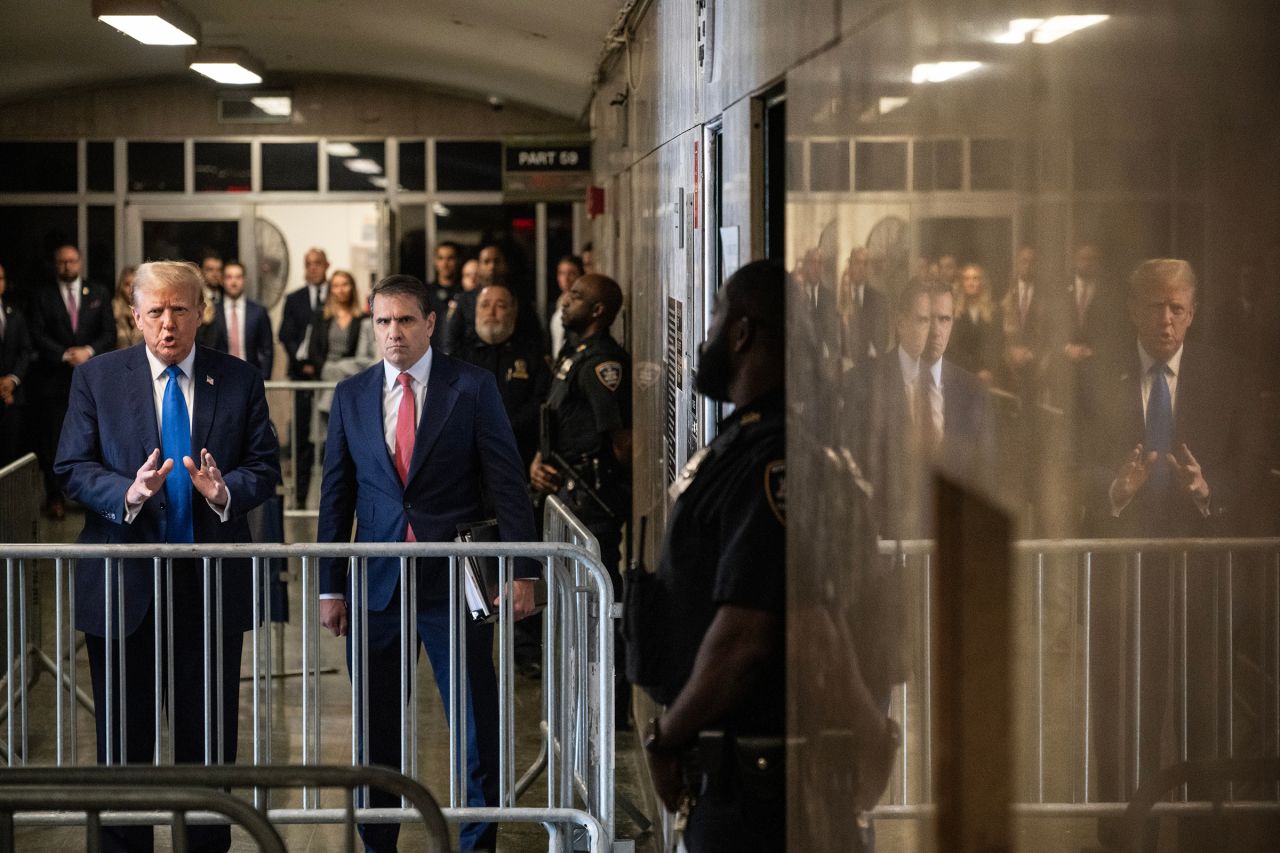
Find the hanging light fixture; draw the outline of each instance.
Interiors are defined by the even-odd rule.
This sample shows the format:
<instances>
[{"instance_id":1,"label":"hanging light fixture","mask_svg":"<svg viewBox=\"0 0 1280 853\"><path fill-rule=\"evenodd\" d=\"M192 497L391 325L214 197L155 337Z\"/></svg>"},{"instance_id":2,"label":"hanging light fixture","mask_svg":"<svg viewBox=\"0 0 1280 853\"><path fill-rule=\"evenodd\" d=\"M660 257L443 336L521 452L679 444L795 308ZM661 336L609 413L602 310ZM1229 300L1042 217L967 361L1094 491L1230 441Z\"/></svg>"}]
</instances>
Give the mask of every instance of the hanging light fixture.
<instances>
[{"instance_id":1,"label":"hanging light fixture","mask_svg":"<svg viewBox=\"0 0 1280 853\"><path fill-rule=\"evenodd\" d=\"M219 83L230 85L254 85L262 82L262 65L242 49L233 47L201 47L191 50L188 61L191 69Z\"/></svg>"},{"instance_id":2,"label":"hanging light fixture","mask_svg":"<svg viewBox=\"0 0 1280 853\"><path fill-rule=\"evenodd\" d=\"M93 0L92 13L97 19L144 44L188 46L198 44L200 37L200 25L194 17L167 0Z\"/></svg>"}]
</instances>

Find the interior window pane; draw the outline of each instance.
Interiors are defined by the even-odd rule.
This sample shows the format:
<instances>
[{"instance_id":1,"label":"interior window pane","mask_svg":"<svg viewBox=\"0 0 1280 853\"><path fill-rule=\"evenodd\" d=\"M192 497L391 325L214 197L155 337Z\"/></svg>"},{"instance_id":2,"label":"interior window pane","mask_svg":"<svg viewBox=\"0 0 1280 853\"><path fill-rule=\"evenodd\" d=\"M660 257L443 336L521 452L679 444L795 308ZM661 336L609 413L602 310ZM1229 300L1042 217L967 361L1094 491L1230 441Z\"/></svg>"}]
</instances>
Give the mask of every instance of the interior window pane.
<instances>
[{"instance_id":1,"label":"interior window pane","mask_svg":"<svg viewBox=\"0 0 1280 853\"><path fill-rule=\"evenodd\" d=\"M913 190L919 192L927 192L935 189L934 149L936 144L932 139L913 142Z\"/></svg>"},{"instance_id":2,"label":"interior window pane","mask_svg":"<svg viewBox=\"0 0 1280 853\"><path fill-rule=\"evenodd\" d=\"M262 171L262 190L267 191L319 191L317 145L313 142L297 143L263 143L261 147Z\"/></svg>"},{"instance_id":3,"label":"interior window pane","mask_svg":"<svg viewBox=\"0 0 1280 853\"><path fill-rule=\"evenodd\" d=\"M970 141L970 168L971 190L1008 190L1012 188L1013 180L1013 147L1010 140L1002 139L975 139Z\"/></svg>"},{"instance_id":4,"label":"interior window pane","mask_svg":"<svg viewBox=\"0 0 1280 853\"><path fill-rule=\"evenodd\" d=\"M29 193L77 192L76 142L1 142L0 147L0 192Z\"/></svg>"},{"instance_id":5,"label":"interior window pane","mask_svg":"<svg viewBox=\"0 0 1280 853\"><path fill-rule=\"evenodd\" d=\"M1097 190L1107 191L1128 190L1168 191L1170 187L1170 169L1169 142L1162 140L1114 140L1082 139L1075 142L1074 170L1075 188L1082 191Z\"/></svg>"},{"instance_id":6,"label":"interior window pane","mask_svg":"<svg viewBox=\"0 0 1280 853\"><path fill-rule=\"evenodd\" d=\"M218 191L235 192L249 192L251 188L251 143L196 142L194 146L194 179L196 192Z\"/></svg>"},{"instance_id":7,"label":"interior window pane","mask_svg":"<svg viewBox=\"0 0 1280 853\"><path fill-rule=\"evenodd\" d=\"M30 206L0 206L0 260L6 271L6 286L5 303L25 307L36 289L54 281L53 253L60 245L77 243L77 210L75 206Z\"/></svg>"},{"instance_id":8,"label":"interior window pane","mask_svg":"<svg viewBox=\"0 0 1280 853\"><path fill-rule=\"evenodd\" d=\"M184 188L184 151L182 142L131 142L127 146L128 188L130 192L182 192Z\"/></svg>"},{"instance_id":9,"label":"interior window pane","mask_svg":"<svg viewBox=\"0 0 1280 853\"><path fill-rule=\"evenodd\" d=\"M436 142L436 190L441 191L502 191L502 143L490 141Z\"/></svg>"},{"instance_id":10,"label":"interior window pane","mask_svg":"<svg viewBox=\"0 0 1280 853\"><path fill-rule=\"evenodd\" d=\"M426 206L421 204L400 205L397 218L397 273L411 275L424 282L430 281L433 276L428 270L426 238Z\"/></svg>"},{"instance_id":11,"label":"interior window pane","mask_svg":"<svg viewBox=\"0 0 1280 853\"><path fill-rule=\"evenodd\" d=\"M114 292L117 272L115 253L115 208L110 205L94 205L87 208L88 247L87 245L88 274L89 278L102 284Z\"/></svg>"},{"instance_id":12,"label":"interior window pane","mask_svg":"<svg viewBox=\"0 0 1280 853\"><path fill-rule=\"evenodd\" d=\"M826 142L811 142L810 147L811 191L825 191L846 192L849 188L849 142L845 140Z\"/></svg>"},{"instance_id":13,"label":"interior window pane","mask_svg":"<svg viewBox=\"0 0 1280 853\"><path fill-rule=\"evenodd\" d=\"M907 144L903 142L876 142L858 141L855 148L855 189L859 191L889 191L906 189L907 165Z\"/></svg>"},{"instance_id":14,"label":"interior window pane","mask_svg":"<svg viewBox=\"0 0 1280 853\"><path fill-rule=\"evenodd\" d=\"M426 168L425 149L426 143L421 141L399 142L399 188L404 191L421 192L426 190Z\"/></svg>"},{"instance_id":15,"label":"interior window pane","mask_svg":"<svg viewBox=\"0 0 1280 853\"><path fill-rule=\"evenodd\" d=\"M329 187L330 191L383 191L387 185L384 140L358 142L342 141L330 141L325 145L328 159Z\"/></svg>"},{"instance_id":16,"label":"interior window pane","mask_svg":"<svg viewBox=\"0 0 1280 853\"><path fill-rule=\"evenodd\" d=\"M86 183L88 192L115 192L115 177L114 144L108 141L92 142L87 142L86 160L87 170Z\"/></svg>"}]
</instances>

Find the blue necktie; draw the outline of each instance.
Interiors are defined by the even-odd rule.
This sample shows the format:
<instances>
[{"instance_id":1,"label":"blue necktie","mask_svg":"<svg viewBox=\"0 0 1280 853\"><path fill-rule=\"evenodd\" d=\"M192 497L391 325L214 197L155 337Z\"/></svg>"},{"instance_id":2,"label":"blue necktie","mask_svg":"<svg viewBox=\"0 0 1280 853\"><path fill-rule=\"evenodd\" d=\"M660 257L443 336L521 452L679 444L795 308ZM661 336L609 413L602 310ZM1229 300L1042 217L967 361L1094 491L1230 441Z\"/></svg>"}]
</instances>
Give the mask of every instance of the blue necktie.
<instances>
[{"instance_id":1,"label":"blue necktie","mask_svg":"<svg viewBox=\"0 0 1280 853\"><path fill-rule=\"evenodd\" d=\"M191 454L191 427L185 399L179 385L178 378L183 373L175 364L166 368L169 378L164 394L162 408L162 452L165 459L171 459L175 462L165 482L167 498L166 505L167 543L193 543L192 488L190 475L182 460Z\"/></svg>"},{"instance_id":2,"label":"blue necktie","mask_svg":"<svg viewBox=\"0 0 1280 853\"><path fill-rule=\"evenodd\" d=\"M1157 460L1149 475L1149 486L1154 496L1163 497L1169 488L1170 472L1166 456L1172 450L1173 416L1170 391L1166 379L1168 368L1164 362L1157 362L1151 369L1152 380L1147 405L1144 451L1157 453Z\"/></svg>"}]
</instances>

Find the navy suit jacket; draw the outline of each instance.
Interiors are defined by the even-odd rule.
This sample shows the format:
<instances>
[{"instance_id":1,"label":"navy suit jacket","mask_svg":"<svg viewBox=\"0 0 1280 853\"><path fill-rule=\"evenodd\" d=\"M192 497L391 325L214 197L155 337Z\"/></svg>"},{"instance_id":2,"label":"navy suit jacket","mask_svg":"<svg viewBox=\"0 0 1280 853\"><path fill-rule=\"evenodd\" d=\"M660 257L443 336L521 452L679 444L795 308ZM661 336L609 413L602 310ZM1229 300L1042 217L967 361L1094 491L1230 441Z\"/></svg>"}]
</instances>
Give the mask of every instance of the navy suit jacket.
<instances>
[{"instance_id":1,"label":"navy suit jacket","mask_svg":"<svg viewBox=\"0 0 1280 853\"><path fill-rule=\"evenodd\" d=\"M3 337L0 341L0 377L15 375L19 382L15 397L15 404L22 402L25 392L24 387L28 368L31 362L32 350L31 343L23 314L8 304L0 301L0 312L4 313L5 323Z\"/></svg>"},{"instance_id":2,"label":"navy suit jacket","mask_svg":"<svg viewBox=\"0 0 1280 853\"><path fill-rule=\"evenodd\" d=\"M61 361L64 350L74 346L92 346L97 356L114 349L116 342L116 329L110 294L104 287L83 280L76 328L74 332L61 289L54 282L37 289L28 313L30 337L39 359L33 363L32 390L37 395L58 399L65 396L71 382L72 366Z\"/></svg>"},{"instance_id":3,"label":"navy suit jacket","mask_svg":"<svg viewBox=\"0 0 1280 853\"><path fill-rule=\"evenodd\" d=\"M932 528L930 522L914 516L927 509L915 505L912 498L918 498L922 469L912 444L913 422L901 372L897 346L881 357L852 371L852 387L846 395L854 404L855 434L857 438L857 461L864 466L876 488L875 501L883 535L889 538L912 537ZM991 488L996 457L994 412L988 390L974 375L944 359L942 365L943 414L944 426L941 446L935 461L940 472L967 485L984 491Z\"/></svg>"},{"instance_id":4,"label":"navy suit jacket","mask_svg":"<svg viewBox=\"0 0 1280 853\"><path fill-rule=\"evenodd\" d=\"M245 360L259 370L264 380L270 379L274 360L274 339L269 317L263 305L245 298L242 302L244 313L244 348ZM229 352L230 347L224 303L220 302L216 309L209 346L223 352Z\"/></svg>"},{"instance_id":5,"label":"navy suit jacket","mask_svg":"<svg viewBox=\"0 0 1280 853\"><path fill-rule=\"evenodd\" d=\"M382 404L384 369L382 361L340 383L335 390L330 415L317 537L318 542L350 542L354 520L357 542L402 542L410 522L419 542L448 542L457 536L457 525L496 517L502 542L537 541L524 470L494 376L490 372L434 351L423 411L419 420L407 485L401 483L384 438ZM368 608L372 611L386 610L397 592L400 575L398 559L369 560ZM448 597L447 559L419 560L417 607ZM320 593L348 593L346 560L322 563ZM536 565L517 562L516 576L536 576Z\"/></svg>"},{"instance_id":6,"label":"navy suit jacket","mask_svg":"<svg viewBox=\"0 0 1280 853\"><path fill-rule=\"evenodd\" d=\"M1118 518L1112 515L1109 491L1116 474L1136 445L1144 441L1145 425L1141 387L1142 371L1135 338L1130 337L1125 347L1100 354L1082 375L1077 393L1077 442L1087 533L1092 536L1149 537L1189 537L1219 535L1252 535L1257 520L1249 517L1256 509L1266 468L1258 395L1246 368L1227 355L1204 345L1184 344L1178 380L1172 448L1185 444L1195 457L1210 488L1210 514L1206 517L1190 498L1171 489L1159 506L1145 489L1139 491Z\"/></svg>"},{"instance_id":7,"label":"navy suit jacket","mask_svg":"<svg viewBox=\"0 0 1280 853\"><path fill-rule=\"evenodd\" d=\"M296 358L297 351L306 335L307 328L315 322L320 312L311 310L311 284L305 284L287 295L284 303L279 334L280 343L285 349L288 367L288 378L293 379L319 379L317 367L317 376L307 377L302 373L302 364L313 363L311 359L300 361Z\"/></svg>"},{"instance_id":8,"label":"navy suit jacket","mask_svg":"<svg viewBox=\"0 0 1280 853\"><path fill-rule=\"evenodd\" d=\"M132 524L125 524L125 494L148 455L161 444L145 343L92 358L73 373L70 401L54 467L68 495L85 506L85 524L77 542L92 544L164 543L166 534L165 493L146 501ZM262 379L255 369L235 357L197 346L192 381L195 394L191 449L208 448L221 470L230 494L232 516L224 524L193 488L194 539L196 543L252 542L246 514L274 494L280 479L277 442L269 420ZM105 636L104 604L105 596L102 561L78 560L76 566L76 628L97 636ZM223 570L224 630L245 631L252 625L250 561L227 561ZM125 634L136 631L151 604L153 595L152 560L127 560L124 571ZM176 565L174 573L174 595L201 595L198 574Z\"/></svg>"}]
</instances>

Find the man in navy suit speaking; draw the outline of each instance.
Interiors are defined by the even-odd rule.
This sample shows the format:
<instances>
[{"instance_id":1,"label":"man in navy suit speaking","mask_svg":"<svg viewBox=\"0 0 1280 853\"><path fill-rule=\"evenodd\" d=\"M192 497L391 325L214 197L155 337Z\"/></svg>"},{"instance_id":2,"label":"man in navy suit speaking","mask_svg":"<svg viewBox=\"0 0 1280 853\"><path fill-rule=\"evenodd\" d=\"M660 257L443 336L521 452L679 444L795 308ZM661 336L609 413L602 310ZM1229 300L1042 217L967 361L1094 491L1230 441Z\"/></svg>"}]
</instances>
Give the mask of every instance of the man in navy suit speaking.
<instances>
[{"instance_id":1,"label":"man in navy suit speaking","mask_svg":"<svg viewBox=\"0 0 1280 853\"><path fill-rule=\"evenodd\" d=\"M277 443L270 426L261 375L244 361L194 344L203 311L202 277L193 263L161 262L140 265L135 276L133 314L145 340L140 345L98 356L78 366L71 379L70 400L54 467L67 493L86 507L85 525L78 542L94 544L184 543L231 543L252 541L245 515L273 494L280 480ZM154 639L157 623L164 637L170 615L153 600L154 579L151 559L126 560L114 566L108 591L102 561L80 559L75 566L75 622L86 638L96 708L98 761L106 763L109 737L112 762L146 763L152 761L155 735L154 700L156 666L168 672L164 654L156 661ZM215 649L211 702L204 704L204 581L199 560L177 560L161 596L172 597L172 684L163 684L176 762L204 763L206 723L212 721L214 762L234 763L236 751L239 679L243 632L252 627L250 561L224 560L221 572L222 644ZM150 827L104 830L104 850L151 850ZM230 842L229 827L195 827L188 832L192 850L226 851ZM107 733L106 657L112 655L111 733ZM216 638L215 621L205 627L212 643ZM116 614L123 588L123 620ZM221 749L216 741L221 714ZM103 612L110 599L111 619Z\"/></svg>"},{"instance_id":2,"label":"man in navy suit speaking","mask_svg":"<svg viewBox=\"0 0 1280 853\"><path fill-rule=\"evenodd\" d=\"M436 321L425 285L409 275L394 275L379 282L372 292L373 328L383 360L336 386L331 409L318 526L318 542L349 542L357 520L356 538L368 542L448 542L457 537L458 525L496 517L502 542L528 542L536 539L533 515L517 446L493 374L435 350L430 344ZM369 764L399 765L402 716L394 710L400 705L399 559L368 561ZM466 629L468 806L497 806L499 761L498 696L492 661L493 626L469 622ZM442 698L447 698L449 678L448 560L442 559L417 560L417 632L430 660ZM320 582L320 621L336 635L347 635L349 583L346 560L322 564ZM535 567L517 561L512 606L516 620L533 612ZM497 826L469 823L461 828L461 850L494 849ZM365 845L376 851L396 850L397 824L361 826ZM399 800L375 791L371 806L390 806Z\"/></svg>"}]
</instances>

